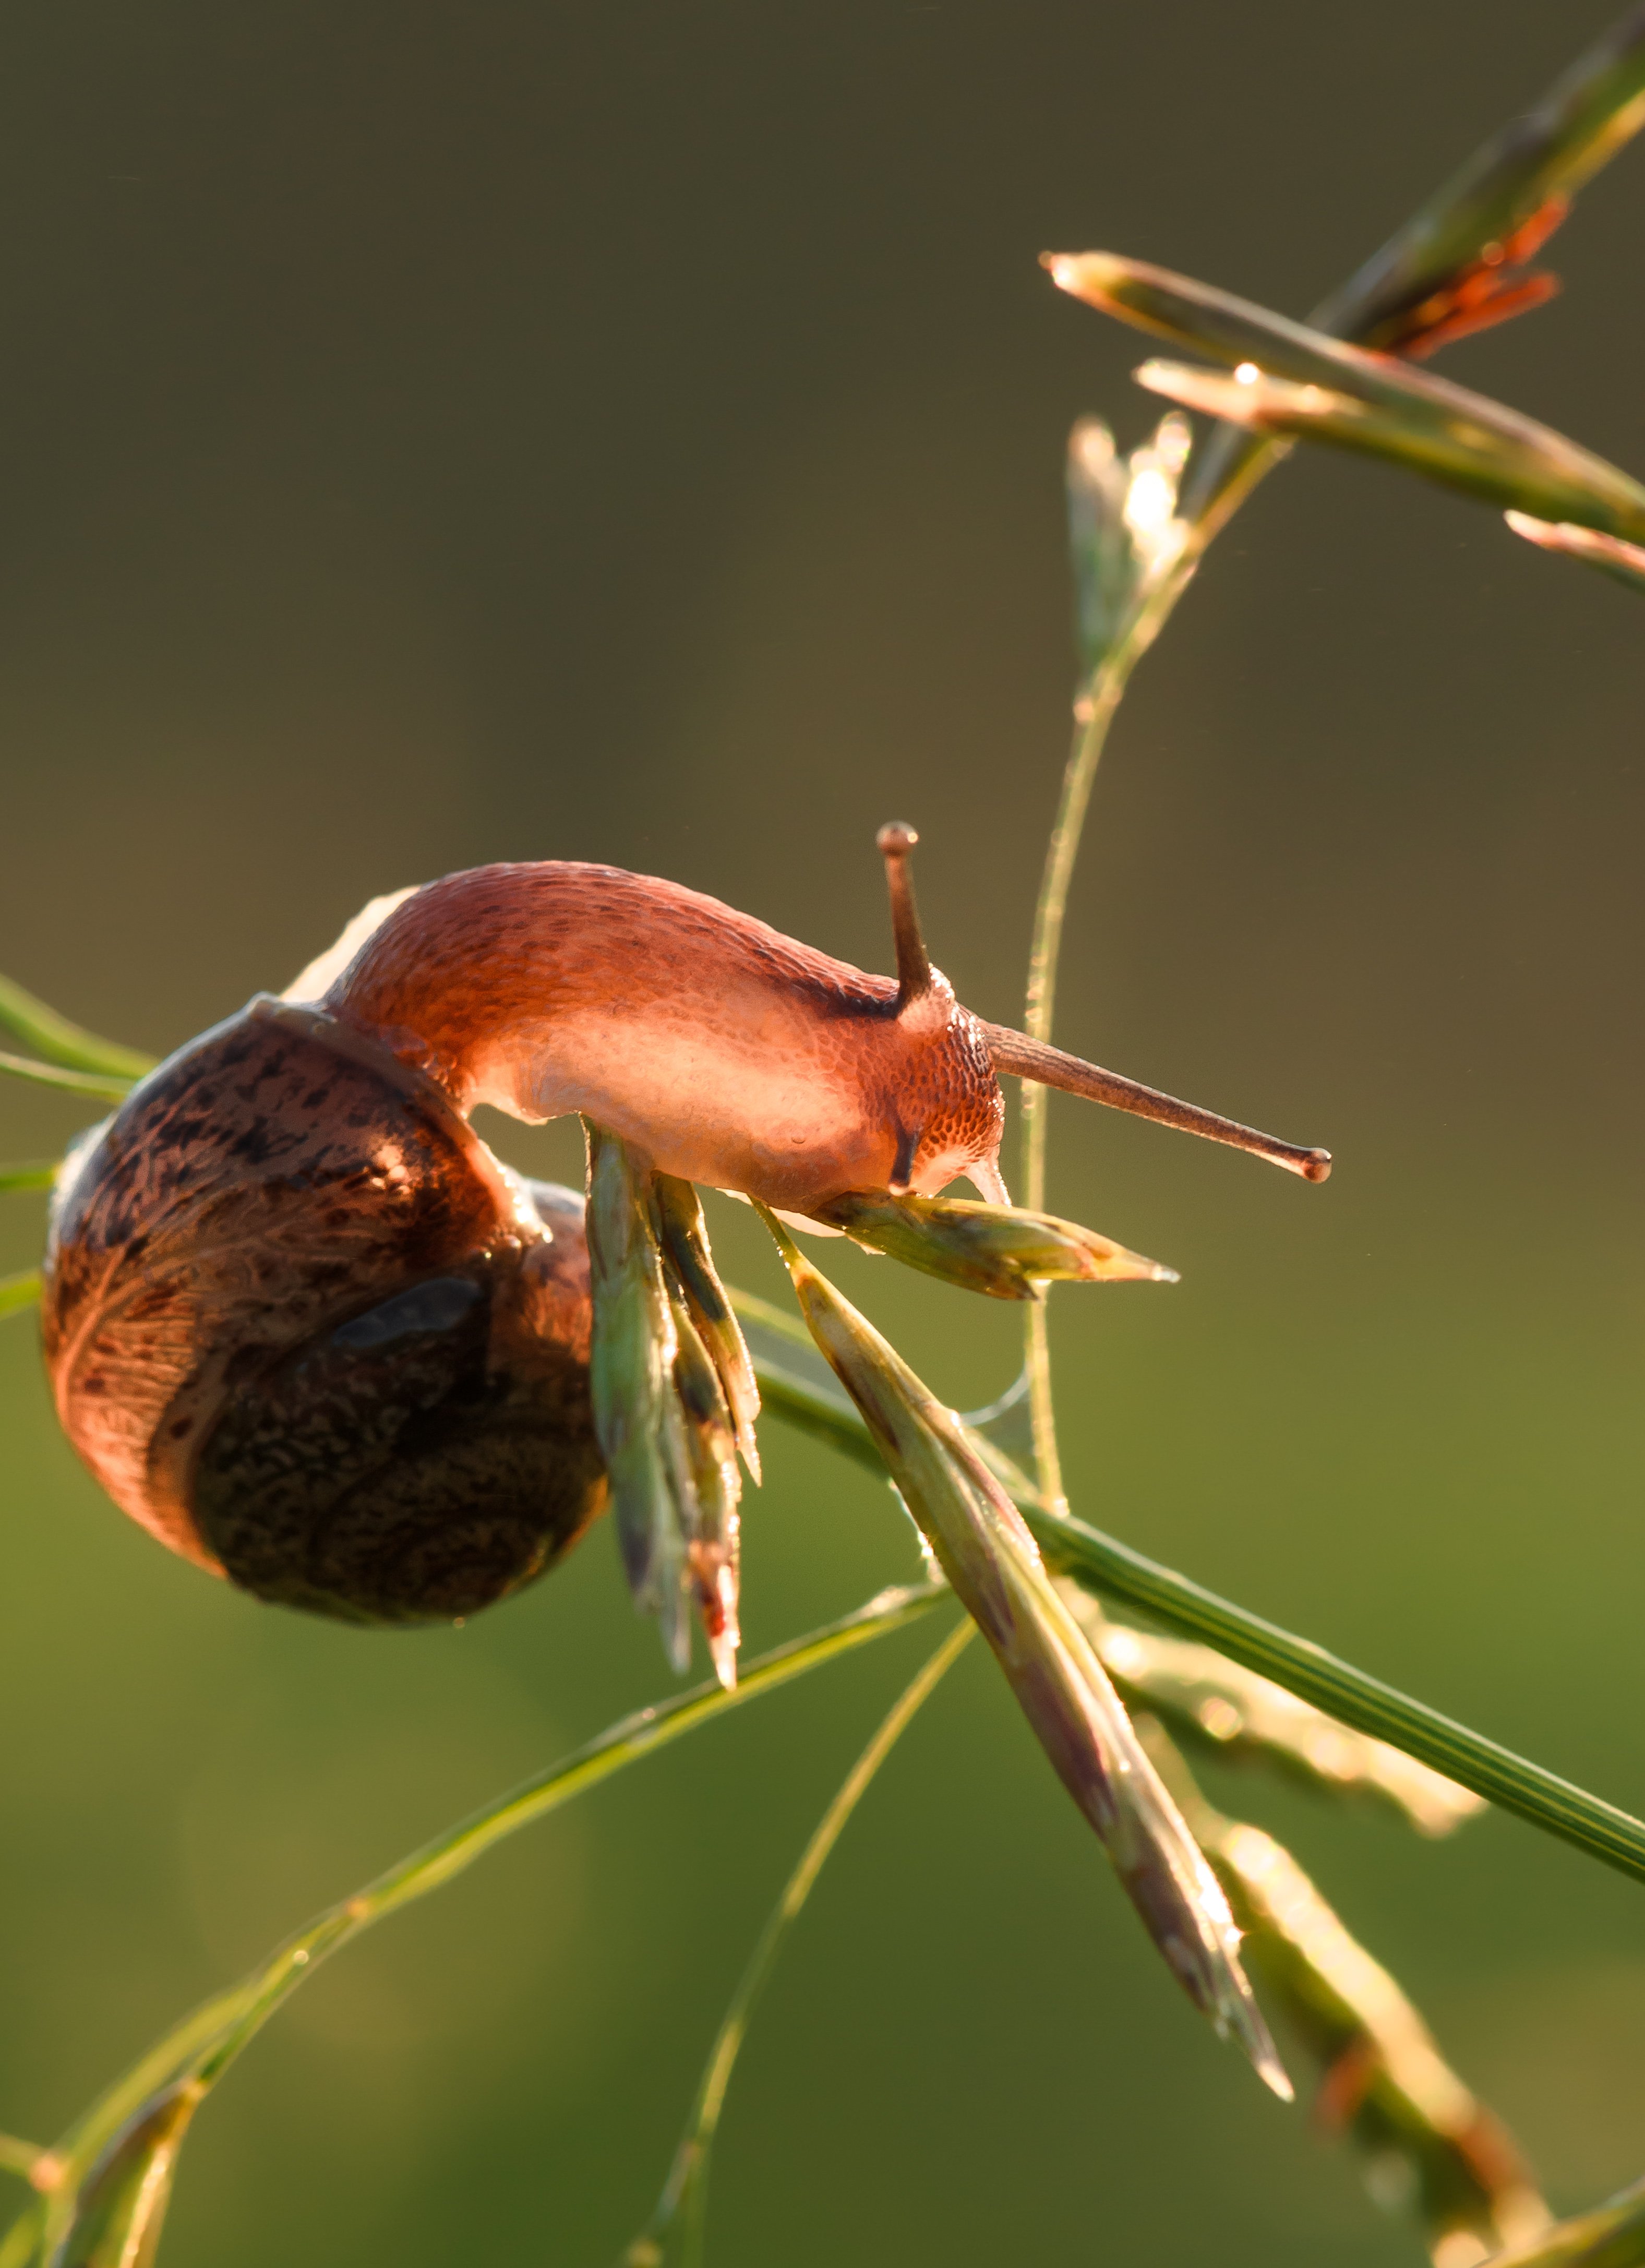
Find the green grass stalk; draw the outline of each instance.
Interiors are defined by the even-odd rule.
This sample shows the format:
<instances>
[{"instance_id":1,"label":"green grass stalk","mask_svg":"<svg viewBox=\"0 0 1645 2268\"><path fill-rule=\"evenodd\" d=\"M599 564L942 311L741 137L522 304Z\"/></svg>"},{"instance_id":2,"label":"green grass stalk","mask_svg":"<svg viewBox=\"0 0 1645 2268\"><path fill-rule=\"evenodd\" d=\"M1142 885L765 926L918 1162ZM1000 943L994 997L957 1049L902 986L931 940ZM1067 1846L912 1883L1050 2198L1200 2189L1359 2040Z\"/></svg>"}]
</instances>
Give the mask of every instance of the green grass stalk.
<instances>
[{"instance_id":1,"label":"green grass stalk","mask_svg":"<svg viewBox=\"0 0 1645 2268\"><path fill-rule=\"evenodd\" d=\"M42 1061L0 1051L0 1074L99 1100L114 1101L123 1101L131 1091L136 1081L122 1076L111 1076L78 1069L59 1067Z\"/></svg>"},{"instance_id":2,"label":"green grass stalk","mask_svg":"<svg viewBox=\"0 0 1645 2268\"><path fill-rule=\"evenodd\" d=\"M64 2166L63 2178L40 2207L32 2207L0 2245L0 2268L18 2268L62 2236L72 2218L78 2187L114 2134L157 2093L187 2075L210 2088L286 1999L327 1957L387 1915L443 1886L502 1840L687 1733L843 1655L909 1625L951 1594L935 1583L886 1591L846 1617L769 1652L745 1668L734 1690L708 1683L620 1720L567 1759L491 1803L386 1871L356 1894L331 1906L281 1946L239 1984L199 2006L154 2044L67 2132L50 2154Z\"/></svg>"},{"instance_id":3,"label":"green grass stalk","mask_svg":"<svg viewBox=\"0 0 1645 2268\"><path fill-rule=\"evenodd\" d=\"M1031 941L1023 1027L1030 1037L1049 1042L1053 1027L1058 969L1067 902L1091 796L1111 723L1137 664L1157 637L1193 573L1202 546L1193 539L1159 581L1146 590L1089 681L1078 708L1079 725L1065 770L1038 896ZM1029 1307L1025 1318L1025 1354L1035 1456L1041 1492L1053 1504L1065 1500L1055 1424L1045 1302L1042 1297ZM1047 1089L1026 1079L1022 1086L1022 1206L1033 1211L1046 1211Z\"/></svg>"},{"instance_id":4,"label":"green grass stalk","mask_svg":"<svg viewBox=\"0 0 1645 2268\"><path fill-rule=\"evenodd\" d=\"M661 2268L666 2236L683 2209L686 2217L682 2268L702 2268L710 2161L729 2083L751 2021L785 1940L858 1805L904 1731L974 1634L975 1625L964 1618L956 1624L897 1698L829 1804L765 1925L712 2045L688 2122L655 2212L646 2228L623 2255L622 2268Z\"/></svg>"},{"instance_id":5,"label":"green grass stalk","mask_svg":"<svg viewBox=\"0 0 1645 2268\"><path fill-rule=\"evenodd\" d=\"M1025 1476L990 1444L972 1438L1023 1513L1050 1566L1104 1598L1141 1611L1165 1628L1206 1643L1349 1726L1402 1750L1480 1796L1641 1882L1645 1882L1645 1822L1333 1655L1048 1504ZM766 1409L883 1476L884 1469L865 1425L843 1399L756 1358L756 1368Z\"/></svg>"},{"instance_id":6,"label":"green grass stalk","mask_svg":"<svg viewBox=\"0 0 1645 2268\"><path fill-rule=\"evenodd\" d=\"M48 1063L67 1070L107 1074L122 1080L127 1086L155 1067L155 1058L88 1032L8 978L0 976L0 1027Z\"/></svg>"}]
</instances>

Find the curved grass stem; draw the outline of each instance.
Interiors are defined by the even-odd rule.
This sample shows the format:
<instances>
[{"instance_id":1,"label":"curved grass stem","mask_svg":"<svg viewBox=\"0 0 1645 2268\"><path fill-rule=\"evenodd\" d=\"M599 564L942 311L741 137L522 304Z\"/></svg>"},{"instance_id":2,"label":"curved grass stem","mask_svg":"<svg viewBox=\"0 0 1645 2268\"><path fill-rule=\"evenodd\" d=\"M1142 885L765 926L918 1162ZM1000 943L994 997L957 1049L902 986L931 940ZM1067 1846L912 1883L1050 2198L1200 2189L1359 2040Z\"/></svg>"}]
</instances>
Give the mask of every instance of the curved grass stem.
<instances>
[{"instance_id":1,"label":"curved grass stem","mask_svg":"<svg viewBox=\"0 0 1645 2268\"><path fill-rule=\"evenodd\" d=\"M1110 726L1135 666L1157 637L1193 574L1205 541L1195 529L1169 568L1143 590L1108 652L1091 675L1077 708L1078 725L1065 770L1036 909L1025 1003L1024 1030L1034 1040L1050 1042L1054 1018L1056 986L1066 907L1092 792ZM1055 1424L1046 1312L1043 1299L1031 1304L1025 1317L1025 1358L1036 1464L1041 1493L1053 1505L1065 1501ZM1022 1204L1032 1211L1046 1210L1047 1089L1026 1079L1022 1087Z\"/></svg>"},{"instance_id":2,"label":"curved grass stem","mask_svg":"<svg viewBox=\"0 0 1645 2268\"><path fill-rule=\"evenodd\" d=\"M0 1051L0 1073L52 1088L106 1101L122 1101L131 1091L135 1080L123 1075L107 1074L65 1066Z\"/></svg>"},{"instance_id":3,"label":"curved grass stem","mask_svg":"<svg viewBox=\"0 0 1645 2268\"><path fill-rule=\"evenodd\" d=\"M1645 1883L1645 1822L1335 1656L1311 1641L1300 1638L1076 1520L1047 1512L1043 1506L1023 1510L1049 1564L1103 1596L1140 1609L1175 1631L1203 1639L1219 1652L1267 1677L1354 1728L1389 1742L1480 1796Z\"/></svg>"},{"instance_id":4,"label":"curved grass stem","mask_svg":"<svg viewBox=\"0 0 1645 2268\"><path fill-rule=\"evenodd\" d=\"M1641 1882L1645 1882L1645 1822L1325 1651L1225 1599L1049 1504L1023 1472L979 1435L973 1442L1021 1509L1049 1565L1103 1598L1141 1611L1173 1632L1201 1640L1361 1732L1390 1743L1486 1800ZM884 1468L865 1424L840 1395L810 1385L777 1366L756 1359L765 1409L883 1476Z\"/></svg>"},{"instance_id":5,"label":"curved grass stem","mask_svg":"<svg viewBox=\"0 0 1645 2268\"><path fill-rule=\"evenodd\" d=\"M729 2083L757 2003L770 1978L787 1932L797 1918L847 1823L893 1747L974 1633L975 1624L962 1619L933 1653L896 1701L833 1797L809 1840L763 1930L711 2048L684 2132L652 2220L623 2256L622 2268L660 2268L668 2234L683 2210L686 2218L682 2268L702 2268L710 2161Z\"/></svg>"},{"instance_id":6,"label":"curved grass stem","mask_svg":"<svg viewBox=\"0 0 1645 2268\"><path fill-rule=\"evenodd\" d=\"M103 1075L124 1084L122 1090L155 1067L155 1058L86 1031L10 979L0 975L0 1030L19 1042L47 1064L69 1071Z\"/></svg>"},{"instance_id":7,"label":"curved grass stem","mask_svg":"<svg viewBox=\"0 0 1645 2268\"><path fill-rule=\"evenodd\" d=\"M1559 225L1574 194L1645 124L1645 18L1636 7L1574 63L1527 116L1516 116L1479 150L1310 320L1337 339L1396 354L1424 353L1461 330L1453 321L1420 335L1438 291L1453 313L1467 302L1468 285L1501 261L1528 223ZM1044 869L1030 953L1024 1027L1034 1039L1050 1041L1063 919L1091 792L1111 720L1136 664L1165 624L1210 543L1289 447L1289 442L1213 421L1196 439L1175 496L1183 527L1182 547L1144 580L1088 675ZM1024 1320L1036 1466L1042 1492L1053 1506L1063 1501L1044 1307L1036 1302ZM1045 1211L1046 1092L1025 1082L1022 1094L1024 1204Z\"/></svg>"},{"instance_id":8,"label":"curved grass stem","mask_svg":"<svg viewBox=\"0 0 1645 2268\"><path fill-rule=\"evenodd\" d=\"M60 1160L26 1160L0 1166L0 1192L21 1191L50 1189L53 1185Z\"/></svg>"},{"instance_id":9,"label":"curved grass stem","mask_svg":"<svg viewBox=\"0 0 1645 2268\"><path fill-rule=\"evenodd\" d=\"M63 2170L51 2194L25 2219L48 2251L72 2221L81 2185L112 2138L163 2090L187 2078L210 2088L293 1991L329 1955L389 1913L440 1888L498 1843L662 1746L845 1653L906 1626L950 1594L934 1583L886 1591L843 1619L773 1650L746 1668L734 1690L707 1683L623 1719L568 1758L480 1810L324 1912L282 1945L239 1984L197 2007L152 2046L68 2132L49 2156ZM35 2248L18 2225L0 2246L0 2268L33 2258Z\"/></svg>"}]
</instances>

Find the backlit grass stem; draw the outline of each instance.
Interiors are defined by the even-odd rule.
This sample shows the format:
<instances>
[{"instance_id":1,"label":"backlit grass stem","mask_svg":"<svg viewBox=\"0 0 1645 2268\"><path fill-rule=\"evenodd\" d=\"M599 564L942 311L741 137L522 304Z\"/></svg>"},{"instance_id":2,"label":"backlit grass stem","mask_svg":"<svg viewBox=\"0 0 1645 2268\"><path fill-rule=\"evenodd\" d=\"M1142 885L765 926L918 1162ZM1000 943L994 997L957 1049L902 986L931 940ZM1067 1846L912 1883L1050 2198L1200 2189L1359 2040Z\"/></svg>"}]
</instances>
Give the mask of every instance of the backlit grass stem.
<instances>
[{"instance_id":1,"label":"backlit grass stem","mask_svg":"<svg viewBox=\"0 0 1645 2268\"><path fill-rule=\"evenodd\" d=\"M326 1958L387 1915L443 1886L497 1844L645 1756L709 1721L854 1649L907 1626L951 1594L934 1583L888 1590L832 1624L772 1650L746 1668L734 1690L710 1683L624 1718L569 1757L424 1845L353 1895L328 1908L234 1986L203 2003L168 2032L70 2128L50 2155L63 2169L62 2181L0 2242L0 2268L18 2268L64 2242L75 2221L82 2186L114 2135L144 2108L181 2080L197 2082L201 2094L213 2085L284 2001Z\"/></svg>"},{"instance_id":2,"label":"backlit grass stem","mask_svg":"<svg viewBox=\"0 0 1645 2268\"><path fill-rule=\"evenodd\" d=\"M1136 664L1152 644L1192 575L1199 551L1191 546L1143 599L1089 682L1081 704L1076 734L1064 775L1035 914L1023 1027L1031 1038L1049 1042L1052 1032L1058 968L1067 902L1088 806L1109 730ZM1051 1502L1061 1501L1064 1494L1055 1429L1045 1304L1042 1300L1029 1306L1025 1319L1025 1351L1035 1453L1041 1490ZM1046 1211L1047 1089L1026 1080L1022 1086L1022 1205L1034 1211Z\"/></svg>"},{"instance_id":3,"label":"backlit grass stem","mask_svg":"<svg viewBox=\"0 0 1645 2268\"><path fill-rule=\"evenodd\" d=\"M660 2268L664 2240L683 2207L686 2216L682 2268L699 2268L703 2257L709 2163L729 2082L752 2018L789 1928L798 1917L848 1822L896 1742L975 1632L974 1624L962 1618L896 1699L830 1801L808 1843L760 1936L711 2049L681 2143L652 2221L624 2255L622 2268Z\"/></svg>"},{"instance_id":4,"label":"backlit grass stem","mask_svg":"<svg viewBox=\"0 0 1645 2268\"><path fill-rule=\"evenodd\" d=\"M1325 1651L1220 1596L1064 1512L1053 1511L1008 1461L978 1443L1025 1517L1048 1564L1095 1593L1147 1615L1166 1628L1206 1643L1359 1731L1389 1742L1490 1801L1645 1883L1645 1822ZM765 1409L877 1471L884 1471L866 1426L842 1398L756 1359Z\"/></svg>"}]
</instances>

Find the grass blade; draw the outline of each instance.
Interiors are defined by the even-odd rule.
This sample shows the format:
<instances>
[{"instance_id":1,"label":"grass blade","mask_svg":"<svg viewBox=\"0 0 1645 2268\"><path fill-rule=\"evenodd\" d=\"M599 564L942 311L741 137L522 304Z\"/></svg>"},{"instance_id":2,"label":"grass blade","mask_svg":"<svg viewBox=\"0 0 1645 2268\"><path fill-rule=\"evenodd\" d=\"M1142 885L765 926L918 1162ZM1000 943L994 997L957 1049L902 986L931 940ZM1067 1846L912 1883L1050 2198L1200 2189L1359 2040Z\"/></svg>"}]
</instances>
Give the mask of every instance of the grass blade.
<instances>
[{"instance_id":1,"label":"grass blade","mask_svg":"<svg viewBox=\"0 0 1645 2268\"><path fill-rule=\"evenodd\" d=\"M1003 1483L1025 1518L1049 1565L1107 1600L1116 1601L1260 1674L1354 1729L1385 1742L1443 1776L1635 1880L1645 1882L1645 1822L1285 1630L1061 1511L1054 1511L992 1446L973 1436L970 1446ZM886 1470L868 1429L857 1411L777 1366L756 1362L767 1409L872 1470Z\"/></svg>"},{"instance_id":2,"label":"grass blade","mask_svg":"<svg viewBox=\"0 0 1645 2268\"><path fill-rule=\"evenodd\" d=\"M1040 1510L1025 1513L1050 1563L1105 1597L1118 1600L1184 1634L1203 1639L1235 1660L1273 1680L1352 1728L1383 1740L1465 1787L1641 1881L1645 1881L1645 1823L1328 1653L1325 1649L1280 1629L1076 1520Z\"/></svg>"},{"instance_id":3,"label":"grass blade","mask_svg":"<svg viewBox=\"0 0 1645 2268\"><path fill-rule=\"evenodd\" d=\"M1071 1586L1069 1602L1128 1705L1162 1718L1173 1738L1237 1764L1265 1766L1331 1798L1368 1798L1397 1813L1410 1826L1427 1837L1442 1837L1487 1808L1482 1799L1390 1745L1352 1729L1268 1680L1191 1641L1158 1637L1109 1620L1088 1597Z\"/></svg>"},{"instance_id":4,"label":"grass blade","mask_svg":"<svg viewBox=\"0 0 1645 2268\"><path fill-rule=\"evenodd\" d=\"M1050 1281L1177 1281L1176 1271L1129 1251L1089 1229L1042 1212L979 1202L852 1192L816 1208L816 1217L860 1244L965 1289L1007 1300L1032 1300Z\"/></svg>"},{"instance_id":5,"label":"grass blade","mask_svg":"<svg viewBox=\"0 0 1645 2268\"><path fill-rule=\"evenodd\" d=\"M1641 2181L1596 2210L1558 2222L1538 2238L1494 2256L1489 2268L1638 2268L1645 2260L1645 2181Z\"/></svg>"},{"instance_id":6,"label":"grass blade","mask_svg":"<svg viewBox=\"0 0 1645 2268\"><path fill-rule=\"evenodd\" d=\"M1227 1902L1140 1746L1111 1683L1052 1584L1022 1519L951 1412L944 1410L888 1344L824 1279L762 1206L793 1280L808 1326L860 1411L900 1492L961 1601L986 1638L1055 1771L1104 1848L1145 1926L1180 1983L1218 2031L1242 2047L1265 2083L1286 2100L1291 2089L1242 1970Z\"/></svg>"},{"instance_id":7,"label":"grass blade","mask_svg":"<svg viewBox=\"0 0 1645 2268\"><path fill-rule=\"evenodd\" d=\"M1568 522L1553 524L1516 510L1509 510L1504 514L1512 531L1539 548L1573 556L1597 568L1636 591L1645 586L1645 549Z\"/></svg>"},{"instance_id":8,"label":"grass blade","mask_svg":"<svg viewBox=\"0 0 1645 2268\"><path fill-rule=\"evenodd\" d=\"M11 980L0 976L0 1027L48 1063L66 1069L119 1077L129 1086L155 1067L155 1058L92 1035L55 1012Z\"/></svg>"},{"instance_id":9,"label":"grass blade","mask_svg":"<svg viewBox=\"0 0 1645 2268\"><path fill-rule=\"evenodd\" d=\"M48 1189L53 1186L61 1160L22 1161L0 1167L0 1192Z\"/></svg>"},{"instance_id":10,"label":"grass blade","mask_svg":"<svg viewBox=\"0 0 1645 2268\"><path fill-rule=\"evenodd\" d=\"M77 2190L68 2224L47 2254L48 2268L150 2268L155 2257L181 2147L194 2113L206 2089L192 2077L166 2088L116 2136Z\"/></svg>"},{"instance_id":11,"label":"grass blade","mask_svg":"<svg viewBox=\"0 0 1645 2268\"><path fill-rule=\"evenodd\" d=\"M710 1683L624 1718L566 1759L490 1804L316 1918L234 1986L206 2001L163 2036L74 2124L52 2154L63 2169L45 2205L25 2216L0 2246L0 2268L26 2268L41 2247L43 2210L52 2215L47 2240L56 2243L75 2223L95 2168L107 2164L111 2146L172 2091L191 2086L208 2092L282 2004L330 1955L388 1914L441 1888L497 1844L695 1728L918 1619L948 1595L944 1585L923 1585L885 1591L850 1616L768 1653L746 1668L734 1691Z\"/></svg>"},{"instance_id":12,"label":"grass blade","mask_svg":"<svg viewBox=\"0 0 1645 2268\"><path fill-rule=\"evenodd\" d=\"M1632 540L1645 540L1645 487L1538 421L1405 363L1366 351L1191 278L1105 252L1046 255L1059 288L1110 315L1235 367L1243 375L1228 383L1156 362L1147 383L1225 418L1372 451L1541 518L1575 522Z\"/></svg>"},{"instance_id":13,"label":"grass blade","mask_svg":"<svg viewBox=\"0 0 1645 2268\"><path fill-rule=\"evenodd\" d=\"M39 1303L42 1289L41 1272L38 1268L0 1278L0 1318L31 1308Z\"/></svg>"},{"instance_id":14,"label":"grass blade","mask_svg":"<svg viewBox=\"0 0 1645 2268\"><path fill-rule=\"evenodd\" d=\"M0 2268L37 2268L41 2246L45 2239L46 2205L43 2198L23 2212L0 2241Z\"/></svg>"},{"instance_id":15,"label":"grass blade","mask_svg":"<svg viewBox=\"0 0 1645 2268\"><path fill-rule=\"evenodd\" d=\"M1228 1895L1251 1966L1303 2043L1320 2075L1315 2120L1327 2133L1343 2133L1366 2158L1366 2183L1379 2204L1413 2209L1439 2268L1485 2262L1506 2245L1542 2235L1551 2216L1514 2139L1444 2061L1426 2024L1394 1978L1356 1941L1284 1845L1255 1827L1221 1816L1206 1800L1160 1729L1141 1721L1140 1731Z\"/></svg>"},{"instance_id":16,"label":"grass blade","mask_svg":"<svg viewBox=\"0 0 1645 2268\"><path fill-rule=\"evenodd\" d=\"M852 1815L895 1743L972 1636L975 1625L963 1619L922 1667L883 1719L823 1814L769 1918L713 2042L680 2145L652 2220L623 2256L623 2268L661 2268L667 2235L683 2208L687 2213L686 2268L701 2259L710 2159L729 2083L752 2017L786 1939Z\"/></svg>"},{"instance_id":17,"label":"grass blade","mask_svg":"<svg viewBox=\"0 0 1645 2268\"><path fill-rule=\"evenodd\" d=\"M104 1101L122 1101L128 1096L136 1082L132 1078L104 1075L88 1071L60 1067L46 1062L0 1051L0 1074L18 1078L31 1082Z\"/></svg>"}]
</instances>

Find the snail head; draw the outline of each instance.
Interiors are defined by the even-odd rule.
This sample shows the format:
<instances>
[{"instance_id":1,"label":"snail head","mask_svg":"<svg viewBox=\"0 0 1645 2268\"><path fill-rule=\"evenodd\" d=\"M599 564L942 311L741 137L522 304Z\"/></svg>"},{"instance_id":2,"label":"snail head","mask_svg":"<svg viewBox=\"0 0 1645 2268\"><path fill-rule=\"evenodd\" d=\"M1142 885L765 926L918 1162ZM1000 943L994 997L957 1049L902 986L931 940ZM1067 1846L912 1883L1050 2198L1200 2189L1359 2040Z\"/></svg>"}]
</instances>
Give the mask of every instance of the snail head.
<instances>
[{"instance_id":1,"label":"snail head","mask_svg":"<svg viewBox=\"0 0 1645 2268\"><path fill-rule=\"evenodd\" d=\"M1020 1031L984 1021L956 1005L951 985L932 966L923 940L908 864L919 837L911 827L895 821L882 828L875 841L886 865L897 968L895 1014L915 1054L921 1038L932 1043L924 1111L910 1110L922 1121L891 1179L892 1192L930 1194L955 1174L968 1173L990 1198L1008 1202L996 1161L1003 1116L994 1074L1012 1074L1248 1151L1315 1182L1329 1177L1330 1152L1292 1145L1085 1061Z\"/></svg>"}]
</instances>

